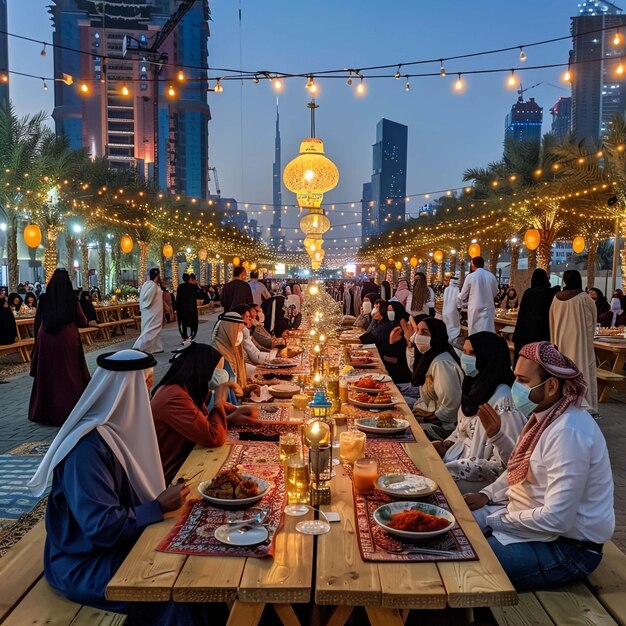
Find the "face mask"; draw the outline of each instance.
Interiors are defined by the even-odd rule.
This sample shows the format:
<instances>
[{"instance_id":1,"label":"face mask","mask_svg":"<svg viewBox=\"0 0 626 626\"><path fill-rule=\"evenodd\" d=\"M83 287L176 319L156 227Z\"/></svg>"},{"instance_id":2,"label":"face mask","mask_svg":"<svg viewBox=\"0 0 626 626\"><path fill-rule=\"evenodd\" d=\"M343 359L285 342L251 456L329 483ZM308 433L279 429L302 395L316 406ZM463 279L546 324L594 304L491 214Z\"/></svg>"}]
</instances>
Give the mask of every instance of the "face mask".
<instances>
[{"instance_id":1,"label":"face mask","mask_svg":"<svg viewBox=\"0 0 626 626\"><path fill-rule=\"evenodd\" d=\"M414 334L414 338L415 336L414 342L418 350L422 353L424 353L430 350L431 344L431 337L427 335Z\"/></svg>"},{"instance_id":2,"label":"face mask","mask_svg":"<svg viewBox=\"0 0 626 626\"><path fill-rule=\"evenodd\" d=\"M389 321L394 322L395 320L395 311L393 310L387 312L387 316Z\"/></svg>"},{"instance_id":3,"label":"face mask","mask_svg":"<svg viewBox=\"0 0 626 626\"><path fill-rule=\"evenodd\" d=\"M240 330L237 335L235 345L238 346L243 342L244 336L243 330Z\"/></svg>"},{"instance_id":4,"label":"face mask","mask_svg":"<svg viewBox=\"0 0 626 626\"><path fill-rule=\"evenodd\" d=\"M462 354L461 357L461 367L467 376L475 376L478 372L476 365L476 357L472 355Z\"/></svg>"},{"instance_id":5,"label":"face mask","mask_svg":"<svg viewBox=\"0 0 626 626\"><path fill-rule=\"evenodd\" d=\"M373 314L377 314L379 313L379 309L378 307L374 307L372 310L372 314L375 315Z\"/></svg>"},{"instance_id":6,"label":"face mask","mask_svg":"<svg viewBox=\"0 0 626 626\"><path fill-rule=\"evenodd\" d=\"M210 388L215 389L218 385L229 382L229 377L228 372L224 369L218 369L216 368L213 373L212 377L209 384Z\"/></svg>"},{"instance_id":7,"label":"face mask","mask_svg":"<svg viewBox=\"0 0 626 626\"><path fill-rule=\"evenodd\" d=\"M365 300L362 304L362 310L363 314L370 314L372 311L372 306L371 302Z\"/></svg>"},{"instance_id":8,"label":"face mask","mask_svg":"<svg viewBox=\"0 0 626 626\"><path fill-rule=\"evenodd\" d=\"M263 324L265 320L265 316L263 312L262 311L258 311L257 314L257 320L259 324Z\"/></svg>"},{"instance_id":9,"label":"face mask","mask_svg":"<svg viewBox=\"0 0 626 626\"><path fill-rule=\"evenodd\" d=\"M532 390L544 384L546 381L532 387L529 387L520 382L515 380L511 388L511 393L514 406L527 418L536 408L538 404L530 400L529 395Z\"/></svg>"}]
</instances>

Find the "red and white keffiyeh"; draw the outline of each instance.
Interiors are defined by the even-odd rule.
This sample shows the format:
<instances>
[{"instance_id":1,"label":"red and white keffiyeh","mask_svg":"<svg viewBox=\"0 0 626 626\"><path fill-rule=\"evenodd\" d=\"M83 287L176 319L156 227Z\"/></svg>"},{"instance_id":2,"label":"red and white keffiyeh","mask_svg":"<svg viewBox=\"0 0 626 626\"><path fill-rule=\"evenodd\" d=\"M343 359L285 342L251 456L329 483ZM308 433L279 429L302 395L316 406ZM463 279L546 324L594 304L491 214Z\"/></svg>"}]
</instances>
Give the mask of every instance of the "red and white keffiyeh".
<instances>
[{"instance_id":1,"label":"red and white keffiyeh","mask_svg":"<svg viewBox=\"0 0 626 626\"><path fill-rule=\"evenodd\" d=\"M547 372L558 379L563 380L563 396L551 409L547 416L540 421L529 422L522 432L508 462L507 472L509 485L513 485L523 481L528 473L530 458L535 447L546 428L562 415L570 405L581 406L586 393L587 386L581 373L573 361L558 351L555 345L545 341L532 343L523 347L520 352L520 356L540 364Z\"/></svg>"}]
</instances>

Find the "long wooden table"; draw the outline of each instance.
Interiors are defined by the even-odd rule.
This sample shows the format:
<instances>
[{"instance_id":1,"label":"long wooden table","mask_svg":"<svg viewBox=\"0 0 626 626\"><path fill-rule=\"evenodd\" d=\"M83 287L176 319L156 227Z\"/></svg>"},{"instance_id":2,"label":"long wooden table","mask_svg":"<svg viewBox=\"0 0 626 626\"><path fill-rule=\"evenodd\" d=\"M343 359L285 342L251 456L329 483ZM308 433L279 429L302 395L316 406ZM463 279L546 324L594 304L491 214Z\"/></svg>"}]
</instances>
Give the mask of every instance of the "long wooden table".
<instances>
[{"instance_id":1,"label":"long wooden table","mask_svg":"<svg viewBox=\"0 0 626 626\"><path fill-rule=\"evenodd\" d=\"M230 557L189 556L156 552L155 547L173 526L176 513L162 522L147 528L107 587L107 599L130 601L155 601L226 602L232 605L228 624L256 626L266 604L272 604L284 626L296 626L300 624L291 604L315 601L312 623L319 623L321 605L335 605L329 624L342 626L357 605L365 607L371 623L376 626L403 625L401 611L427 608L501 606L517 604L517 594L472 516L453 480L406 404L402 402L399 407L411 424L417 442L403 445L421 472L437 482L445 494L454 514L479 557L478 561L429 563L372 563L363 561L358 548L351 481L341 465L335 467L336 475L331 482L332 502L322 510L339 512L341 522L331 524L331 532L316 539L295 532L295 523L306 518L285 516L284 528L276 535L275 556L262 559ZM227 445L217 449L207 449L196 446L179 472L180 476L195 477L190 489L195 492L198 483L215 475L227 457L228 449ZM312 575L314 558L316 562L315 580Z\"/></svg>"}]
</instances>

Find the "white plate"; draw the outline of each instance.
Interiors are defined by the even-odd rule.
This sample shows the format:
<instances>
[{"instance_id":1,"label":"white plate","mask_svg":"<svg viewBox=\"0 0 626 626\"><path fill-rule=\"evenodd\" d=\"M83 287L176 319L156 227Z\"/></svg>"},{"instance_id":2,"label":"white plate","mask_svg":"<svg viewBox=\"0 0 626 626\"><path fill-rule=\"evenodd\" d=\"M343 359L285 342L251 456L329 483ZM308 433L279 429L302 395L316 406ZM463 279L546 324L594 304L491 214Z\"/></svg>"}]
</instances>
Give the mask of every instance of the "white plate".
<instances>
[{"instance_id":1,"label":"white plate","mask_svg":"<svg viewBox=\"0 0 626 626\"><path fill-rule=\"evenodd\" d=\"M267 540L269 535L268 530L265 526L255 525L251 527L243 532L239 532L226 524L216 528L214 535L217 540L224 544L234 546L250 546L259 544Z\"/></svg>"},{"instance_id":2,"label":"white plate","mask_svg":"<svg viewBox=\"0 0 626 626\"><path fill-rule=\"evenodd\" d=\"M379 404L377 403L367 403L356 400L349 396L349 403L360 408L368 409L381 410L390 409L400 402L399 398L392 397L390 403Z\"/></svg>"},{"instance_id":3,"label":"white plate","mask_svg":"<svg viewBox=\"0 0 626 626\"><path fill-rule=\"evenodd\" d=\"M374 511L373 516L374 521L383 529L393 535L406 539L416 540L434 537L445 534L452 529L456 522L454 516L448 511L440 507L426 503L406 501L399 501L383 505ZM446 527L436 531L418 532L405 531L392 528L388 526L386 522L389 522L391 514L398 513L410 509L419 509L425 513L444 518L450 522Z\"/></svg>"},{"instance_id":4,"label":"white plate","mask_svg":"<svg viewBox=\"0 0 626 626\"><path fill-rule=\"evenodd\" d=\"M375 360L371 363L355 363L351 360L349 365L356 369L365 369L374 368L378 367L378 362L375 361Z\"/></svg>"},{"instance_id":5,"label":"white plate","mask_svg":"<svg viewBox=\"0 0 626 626\"><path fill-rule=\"evenodd\" d=\"M392 381L391 377L387 374L383 374L373 373L366 376L373 378L377 381L387 383ZM364 374L356 374L348 377L348 381L356 381L364 377Z\"/></svg>"},{"instance_id":6,"label":"white plate","mask_svg":"<svg viewBox=\"0 0 626 626\"><path fill-rule=\"evenodd\" d=\"M349 390L357 392L362 392L367 393L373 395L377 395L381 391L389 391L389 389L386 385L385 388L379 389L370 389L357 386L353 384L348 385Z\"/></svg>"},{"instance_id":7,"label":"white plate","mask_svg":"<svg viewBox=\"0 0 626 626\"><path fill-rule=\"evenodd\" d=\"M267 362L263 365L268 368L274 368L278 369L283 368L289 368L293 367L297 365L297 362L281 363L275 363Z\"/></svg>"},{"instance_id":8,"label":"white plate","mask_svg":"<svg viewBox=\"0 0 626 626\"><path fill-rule=\"evenodd\" d=\"M379 476L377 480L376 486L378 490L392 497L408 499L425 497L433 493L437 490L437 484L432 480L423 476L409 473L393 473Z\"/></svg>"},{"instance_id":9,"label":"white plate","mask_svg":"<svg viewBox=\"0 0 626 626\"><path fill-rule=\"evenodd\" d=\"M279 384L273 385L268 387L269 392L275 397L280 398L289 398L300 391L300 386L295 384L286 383L284 384Z\"/></svg>"},{"instance_id":10,"label":"white plate","mask_svg":"<svg viewBox=\"0 0 626 626\"><path fill-rule=\"evenodd\" d=\"M409 421L395 417L398 426L394 427L378 427L376 424L378 419L374 417L372 418L364 418L355 420L355 427L363 432L381 435L387 434L392 435L399 434L405 431L409 426Z\"/></svg>"},{"instance_id":11,"label":"white plate","mask_svg":"<svg viewBox=\"0 0 626 626\"><path fill-rule=\"evenodd\" d=\"M210 486L211 481L205 481L199 484L198 491L203 499L212 504L216 504L222 506L234 506L238 507L252 504L261 500L269 488L270 484L263 479L247 475L242 475L242 479L247 479L254 480L259 485L259 493L255 496L239 499L223 499L207 495L204 491L206 487Z\"/></svg>"}]
</instances>

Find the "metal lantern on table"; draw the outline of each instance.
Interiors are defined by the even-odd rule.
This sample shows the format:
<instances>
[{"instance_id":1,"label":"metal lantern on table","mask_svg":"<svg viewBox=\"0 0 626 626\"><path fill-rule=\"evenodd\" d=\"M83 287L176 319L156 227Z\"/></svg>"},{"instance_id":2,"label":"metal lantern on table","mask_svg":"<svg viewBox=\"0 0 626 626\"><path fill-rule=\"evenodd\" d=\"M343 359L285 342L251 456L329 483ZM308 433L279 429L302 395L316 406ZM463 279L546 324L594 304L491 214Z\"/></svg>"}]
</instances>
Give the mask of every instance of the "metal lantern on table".
<instances>
[{"instance_id":1,"label":"metal lantern on table","mask_svg":"<svg viewBox=\"0 0 626 626\"><path fill-rule=\"evenodd\" d=\"M319 388L315 391L313 399L308 405L314 416L308 420L305 426L304 440L309 450L309 469L313 478L310 489L311 505L316 506L330 503L331 496L328 482L332 477L332 435L334 424L330 414L332 404L327 397L324 388Z\"/></svg>"}]
</instances>

